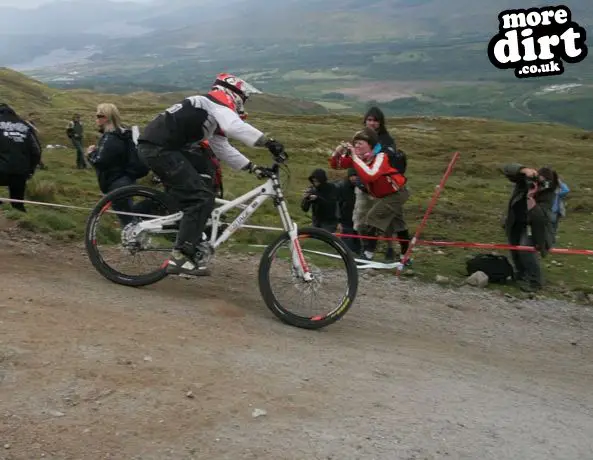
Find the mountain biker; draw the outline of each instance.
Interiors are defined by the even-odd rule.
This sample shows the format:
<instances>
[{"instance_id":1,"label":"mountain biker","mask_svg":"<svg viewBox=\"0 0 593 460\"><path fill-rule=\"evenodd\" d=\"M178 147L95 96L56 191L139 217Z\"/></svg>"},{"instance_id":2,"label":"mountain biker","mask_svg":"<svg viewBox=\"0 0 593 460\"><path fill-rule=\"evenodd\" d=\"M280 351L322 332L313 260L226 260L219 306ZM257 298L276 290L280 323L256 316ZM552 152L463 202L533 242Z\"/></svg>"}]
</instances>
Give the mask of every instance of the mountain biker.
<instances>
[{"instance_id":1,"label":"mountain biker","mask_svg":"<svg viewBox=\"0 0 593 460\"><path fill-rule=\"evenodd\" d=\"M229 143L228 138L236 139L251 147L266 147L275 156L281 155L285 149L282 144L266 136L260 131L244 121L245 115L244 104L251 94L258 91L242 79L227 73L219 73L216 78L210 91L205 95L196 95L188 97L157 115L144 129L138 140L138 154L161 180L172 197L177 200L183 212L175 245L167 264L166 273L207 277L210 273L206 264L213 249L209 244L201 241L204 228L214 206L215 198L211 178L204 177L203 172L196 169L183 153L185 145L206 140L216 156L234 169L247 171L261 178L263 169L252 162Z\"/></svg>"}]
</instances>

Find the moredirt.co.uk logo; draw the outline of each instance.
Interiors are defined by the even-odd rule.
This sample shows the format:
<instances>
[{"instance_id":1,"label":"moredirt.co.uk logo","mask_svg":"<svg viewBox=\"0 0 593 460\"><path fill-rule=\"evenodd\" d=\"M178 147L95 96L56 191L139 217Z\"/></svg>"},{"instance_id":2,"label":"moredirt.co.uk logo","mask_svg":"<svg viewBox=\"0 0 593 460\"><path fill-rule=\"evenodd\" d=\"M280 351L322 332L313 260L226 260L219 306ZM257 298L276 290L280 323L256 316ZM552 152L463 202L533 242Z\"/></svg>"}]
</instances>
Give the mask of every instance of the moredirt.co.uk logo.
<instances>
[{"instance_id":1,"label":"moredirt.co.uk logo","mask_svg":"<svg viewBox=\"0 0 593 460\"><path fill-rule=\"evenodd\" d=\"M588 50L586 44L586 32L584 28L573 22L570 9L564 5L539 8L508 10L501 12L498 17L499 21L499 33L492 38L488 46L488 55L492 64L500 69L515 68L515 77L520 78L560 75L564 72L563 61L573 64L580 62L587 56Z\"/></svg>"}]
</instances>

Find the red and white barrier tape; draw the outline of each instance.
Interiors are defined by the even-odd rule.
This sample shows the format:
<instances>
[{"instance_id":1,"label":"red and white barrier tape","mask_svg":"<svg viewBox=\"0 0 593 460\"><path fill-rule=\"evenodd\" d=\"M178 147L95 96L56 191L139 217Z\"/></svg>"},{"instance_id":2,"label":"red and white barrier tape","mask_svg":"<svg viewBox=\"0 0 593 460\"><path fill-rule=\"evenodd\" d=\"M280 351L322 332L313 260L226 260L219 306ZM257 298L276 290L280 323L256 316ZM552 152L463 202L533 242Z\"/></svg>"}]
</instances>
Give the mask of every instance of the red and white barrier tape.
<instances>
[{"instance_id":1,"label":"red and white barrier tape","mask_svg":"<svg viewBox=\"0 0 593 460\"><path fill-rule=\"evenodd\" d=\"M460 242L450 241L417 240L414 244L422 246L448 247L490 249L497 250L511 250L531 252L538 252L533 246L525 246L505 244L487 243ZM548 251L551 253L593 256L593 250L585 249L559 248L553 248ZM410 241L398 238L376 237L370 237L366 236L336 233L334 235L343 238L372 239L376 239L382 241Z\"/></svg>"},{"instance_id":2,"label":"red and white barrier tape","mask_svg":"<svg viewBox=\"0 0 593 460\"><path fill-rule=\"evenodd\" d=\"M501 250L510 250L532 252L538 252L534 247L504 244L487 243L421 240L417 239L408 240L394 237L367 236L352 234L334 233L335 236L343 238L370 239L374 239L382 241L393 241L398 242L405 241L414 242L415 245L441 247L471 248ZM60 208L89 211L94 208L43 202L30 200L20 200L0 197L0 202L11 202L29 204ZM548 251L554 254L579 255L593 256L593 250L585 249L561 248L553 248ZM423 221L425 223L428 215L433 208L437 198L444 185L444 180L442 180L435 193ZM243 227L252 229L276 231L283 231L283 228L252 225L244 225ZM109 210L109 212L116 214L123 214L137 216L147 216L143 214L130 213L119 211ZM449 174L456 157L454 157L448 169ZM417 231L414 238L417 238L420 232ZM162 217L160 216L148 216L151 217ZM443 179L447 180L444 175Z\"/></svg>"}]
</instances>

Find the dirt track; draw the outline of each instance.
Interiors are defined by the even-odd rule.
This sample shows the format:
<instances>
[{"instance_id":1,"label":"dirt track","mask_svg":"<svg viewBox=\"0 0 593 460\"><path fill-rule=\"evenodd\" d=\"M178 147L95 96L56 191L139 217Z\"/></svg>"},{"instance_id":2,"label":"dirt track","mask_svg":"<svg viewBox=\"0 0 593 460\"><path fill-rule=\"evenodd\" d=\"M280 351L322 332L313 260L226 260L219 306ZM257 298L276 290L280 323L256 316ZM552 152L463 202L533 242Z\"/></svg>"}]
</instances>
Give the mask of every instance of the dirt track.
<instances>
[{"instance_id":1,"label":"dirt track","mask_svg":"<svg viewBox=\"0 0 593 460\"><path fill-rule=\"evenodd\" d=\"M215 263L213 277L194 281L168 279L145 289L124 288L105 281L89 264L81 249L11 241L0 237L0 459L335 459L455 459L572 460L593 458L593 311L587 307L554 302L516 301L469 288L456 291L406 280L394 284L384 276L362 279L356 305L342 321L318 333L281 325L263 305L255 283L255 261L240 273L224 256ZM265 417L251 417L255 408L267 411Z\"/></svg>"}]
</instances>

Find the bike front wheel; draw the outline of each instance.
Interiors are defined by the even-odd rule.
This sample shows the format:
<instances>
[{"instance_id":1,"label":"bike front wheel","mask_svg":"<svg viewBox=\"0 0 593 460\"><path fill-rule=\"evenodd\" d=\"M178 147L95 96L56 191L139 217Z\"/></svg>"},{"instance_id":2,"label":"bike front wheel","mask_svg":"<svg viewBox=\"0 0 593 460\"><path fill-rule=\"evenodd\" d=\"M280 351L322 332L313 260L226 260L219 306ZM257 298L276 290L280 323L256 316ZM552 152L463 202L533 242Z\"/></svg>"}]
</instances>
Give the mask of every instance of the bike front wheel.
<instances>
[{"instance_id":1,"label":"bike front wheel","mask_svg":"<svg viewBox=\"0 0 593 460\"><path fill-rule=\"evenodd\" d=\"M287 231L264 250L260 263L258 276L260 292L268 308L284 323L304 329L321 329L341 319L350 308L356 296L358 285L358 271L352 252L339 238L324 230L316 228L300 228L298 232L298 247L294 247ZM297 250L298 258L310 269L313 280L304 280L294 265L292 255ZM282 273L287 273L287 280L283 283L276 283L275 278ZM289 297L290 291L294 291L294 295Z\"/></svg>"}]
</instances>

